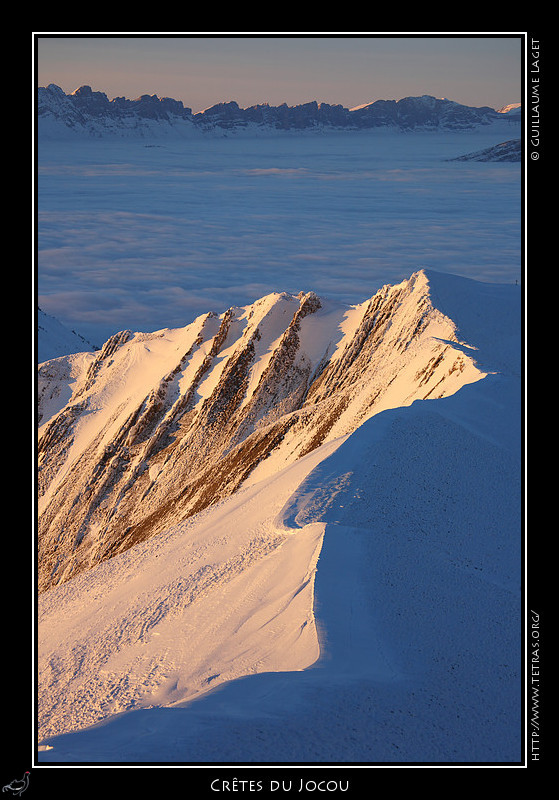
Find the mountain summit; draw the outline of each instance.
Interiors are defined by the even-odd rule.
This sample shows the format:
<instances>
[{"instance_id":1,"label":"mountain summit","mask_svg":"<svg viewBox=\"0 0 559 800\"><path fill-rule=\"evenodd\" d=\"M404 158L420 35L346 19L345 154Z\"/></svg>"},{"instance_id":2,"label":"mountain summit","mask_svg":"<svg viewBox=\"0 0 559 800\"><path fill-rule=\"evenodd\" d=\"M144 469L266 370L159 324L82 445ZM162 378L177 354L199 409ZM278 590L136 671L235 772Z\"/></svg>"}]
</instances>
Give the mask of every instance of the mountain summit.
<instances>
[{"instance_id":1,"label":"mountain summit","mask_svg":"<svg viewBox=\"0 0 559 800\"><path fill-rule=\"evenodd\" d=\"M483 377L487 368L477 362L474 343L461 341L455 323L436 303L437 274L421 271L399 285L385 286L366 302L349 307L320 298L313 293L273 293L248 306L202 315L185 327L141 334L125 330L111 337L100 350L45 362L39 368L39 589L54 586L233 494L238 488L270 476L324 444L352 432L367 419L385 409L409 405L418 399L442 398Z\"/></svg>"}]
</instances>

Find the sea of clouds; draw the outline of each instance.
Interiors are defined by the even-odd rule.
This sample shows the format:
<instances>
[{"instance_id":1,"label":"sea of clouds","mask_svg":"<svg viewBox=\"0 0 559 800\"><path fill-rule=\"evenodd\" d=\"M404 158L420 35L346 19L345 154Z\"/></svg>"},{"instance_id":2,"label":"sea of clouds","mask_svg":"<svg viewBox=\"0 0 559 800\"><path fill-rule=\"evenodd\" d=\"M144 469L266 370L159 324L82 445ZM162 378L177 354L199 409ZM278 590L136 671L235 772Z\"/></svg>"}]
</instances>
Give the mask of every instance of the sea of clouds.
<instances>
[{"instance_id":1,"label":"sea of clouds","mask_svg":"<svg viewBox=\"0 0 559 800\"><path fill-rule=\"evenodd\" d=\"M148 142L144 140L88 140L40 143L37 164L37 214L38 226L36 284L39 307L99 346L119 329L149 331L186 325L201 313L247 304L272 291L312 291L352 304L370 297L382 284L400 282L422 266L491 282L521 282L521 164L458 162L449 159L496 144L515 134L496 127L461 133L404 133L383 131L232 136Z\"/></svg>"}]
</instances>

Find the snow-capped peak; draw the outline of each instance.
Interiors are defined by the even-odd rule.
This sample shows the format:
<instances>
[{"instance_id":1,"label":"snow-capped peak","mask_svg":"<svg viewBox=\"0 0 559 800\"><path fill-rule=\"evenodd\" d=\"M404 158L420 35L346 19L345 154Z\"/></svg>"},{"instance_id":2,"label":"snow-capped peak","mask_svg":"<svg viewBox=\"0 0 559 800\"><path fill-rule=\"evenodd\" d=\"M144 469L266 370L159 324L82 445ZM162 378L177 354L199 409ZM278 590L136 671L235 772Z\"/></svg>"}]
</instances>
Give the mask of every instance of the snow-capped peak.
<instances>
[{"instance_id":1,"label":"snow-capped peak","mask_svg":"<svg viewBox=\"0 0 559 800\"><path fill-rule=\"evenodd\" d=\"M498 109L497 108L498 113L505 114L511 113L521 109L521 103L513 103L504 106Z\"/></svg>"},{"instance_id":2,"label":"snow-capped peak","mask_svg":"<svg viewBox=\"0 0 559 800\"><path fill-rule=\"evenodd\" d=\"M366 302L351 306L325 301L312 292L271 294L247 307L204 315L185 327L147 334L124 331L110 338L99 352L83 360L81 375L75 369L51 371L48 361L40 369L40 397L49 398L48 406L40 406L41 541L46 549L41 558L41 588L52 585L154 534L169 522L189 516L246 485L265 478L328 441L346 435L379 411L424 399L451 395L467 382L478 381L493 364L458 343L456 324L445 308L437 307L433 298L448 295L449 279L421 270L399 285L385 286ZM57 540L56 554L46 543ZM140 501L147 493L151 497L148 506Z\"/></svg>"}]
</instances>

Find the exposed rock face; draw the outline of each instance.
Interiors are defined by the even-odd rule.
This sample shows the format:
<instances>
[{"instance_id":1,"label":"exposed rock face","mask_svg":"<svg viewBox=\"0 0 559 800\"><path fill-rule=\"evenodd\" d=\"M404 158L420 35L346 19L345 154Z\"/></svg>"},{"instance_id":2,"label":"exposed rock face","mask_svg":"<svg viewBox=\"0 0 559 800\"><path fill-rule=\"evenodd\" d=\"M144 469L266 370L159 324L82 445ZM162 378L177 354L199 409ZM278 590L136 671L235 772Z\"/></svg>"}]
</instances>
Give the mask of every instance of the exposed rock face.
<instances>
[{"instance_id":1,"label":"exposed rock face","mask_svg":"<svg viewBox=\"0 0 559 800\"><path fill-rule=\"evenodd\" d=\"M100 351L72 357L72 369L64 367L64 359L44 363L40 368L39 493L39 589L45 590L231 495L240 487L269 476L328 441L352 432L366 419L384 409L411 404L414 400L446 396L483 376L465 349L457 343L455 324L434 307L427 273L421 271L397 286L385 286L368 301L353 307L331 304L312 293L269 295L249 306L202 316L184 328L147 333L121 332L110 338Z\"/></svg>"},{"instance_id":2,"label":"exposed rock face","mask_svg":"<svg viewBox=\"0 0 559 800\"><path fill-rule=\"evenodd\" d=\"M105 93L93 91L90 86L82 86L70 95L66 95L61 88L52 83L47 87L39 87L37 101L37 114L40 133L55 136L65 132L97 137L107 135L144 135L154 131L154 126L159 129L170 128L179 129L192 126L192 111L181 102L170 98L159 98L155 95L143 95L134 100L118 97L110 100Z\"/></svg>"},{"instance_id":3,"label":"exposed rock face","mask_svg":"<svg viewBox=\"0 0 559 800\"><path fill-rule=\"evenodd\" d=\"M38 88L37 116L40 135L54 136L72 133L93 136L159 135L172 132L182 136L194 133L241 131L246 128L279 131L291 130L330 129L356 130L385 127L408 131L416 130L465 130L503 120L504 115L488 107L472 107L427 95L396 100L380 100L352 109L337 104L319 103L314 101L294 106L260 104L243 109L234 101L218 103L196 114L180 101L146 94L132 100L120 96L110 100L105 93L92 90L90 86L82 86L68 96L57 85Z\"/></svg>"}]
</instances>

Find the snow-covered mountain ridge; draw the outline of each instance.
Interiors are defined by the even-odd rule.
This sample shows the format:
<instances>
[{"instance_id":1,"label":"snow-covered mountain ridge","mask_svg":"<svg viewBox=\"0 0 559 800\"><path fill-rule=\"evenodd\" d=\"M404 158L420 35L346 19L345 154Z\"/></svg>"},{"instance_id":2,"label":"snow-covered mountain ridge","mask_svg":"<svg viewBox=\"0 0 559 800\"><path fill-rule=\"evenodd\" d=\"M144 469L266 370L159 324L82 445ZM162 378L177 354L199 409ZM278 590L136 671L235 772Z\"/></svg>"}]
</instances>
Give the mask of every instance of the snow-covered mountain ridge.
<instances>
[{"instance_id":1,"label":"snow-covered mountain ridge","mask_svg":"<svg viewBox=\"0 0 559 800\"><path fill-rule=\"evenodd\" d=\"M46 313L39 307L37 315L37 359L39 363L73 352L94 351L98 348L78 333L65 327L54 317Z\"/></svg>"},{"instance_id":2,"label":"snow-covered mountain ridge","mask_svg":"<svg viewBox=\"0 0 559 800\"><path fill-rule=\"evenodd\" d=\"M312 295L271 295L248 307L201 318L182 329L116 336L101 351L48 362L50 386L73 393L69 401L45 411L45 429L52 438L43 462L46 491L64 502L50 505L53 548L59 535L62 581L38 597L39 727L44 762L310 763L457 762L509 763L520 760L522 735L520 471L521 290L422 270L397 286L386 286L360 306L342 307ZM139 482L138 511L163 508L161 532L85 569L108 529L103 523ZM192 516L175 499L206 465L218 500ZM250 442L236 463L238 490L231 492L219 463L235 450L235 435L245 431ZM90 531L81 538L69 511L73 503L79 525L85 520L79 486L92 510ZM171 447L165 447L165 420L177 422ZM209 459L205 465L186 456L190 445ZM87 558L70 563L73 545ZM160 482L166 498L156 493L148 481ZM152 405L153 387L166 389ZM95 479L99 497L87 492ZM178 409L181 393L190 398ZM56 582L56 560L49 561Z\"/></svg>"},{"instance_id":3,"label":"snow-covered mountain ridge","mask_svg":"<svg viewBox=\"0 0 559 800\"><path fill-rule=\"evenodd\" d=\"M459 342L455 323L435 306L430 272L421 271L397 286L385 286L368 301L353 307L332 303L313 294L272 294L246 307L203 315L184 328L147 333L123 331L110 338L98 352L79 354L46 362L39 367L39 588L49 588L233 494L239 488L266 478L325 443L352 432L367 419L385 409L410 405L414 400L447 396L499 366L476 364L475 343Z\"/></svg>"},{"instance_id":4,"label":"snow-covered mountain ridge","mask_svg":"<svg viewBox=\"0 0 559 800\"><path fill-rule=\"evenodd\" d=\"M358 130L385 127L401 130L465 130L498 122L509 116L488 107L469 107L444 98L440 99L428 95L391 100L379 100L350 109L338 104L311 102L295 106L261 104L243 109L234 101L219 103L195 114L180 101L146 94L134 100L118 97L110 100L105 93L92 90L90 86L82 86L67 96L59 86L38 87L37 106L38 129L40 137L55 138L71 135L102 136L151 136L172 134L185 137L213 132L298 131L317 129Z\"/></svg>"},{"instance_id":5,"label":"snow-covered mountain ridge","mask_svg":"<svg viewBox=\"0 0 559 800\"><path fill-rule=\"evenodd\" d=\"M470 161L493 162L521 162L522 158L522 143L520 139L514 139L505 141L489 148L467 154L454 158L455 161Z\"/></svg>"}]
</instances>

